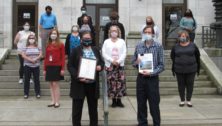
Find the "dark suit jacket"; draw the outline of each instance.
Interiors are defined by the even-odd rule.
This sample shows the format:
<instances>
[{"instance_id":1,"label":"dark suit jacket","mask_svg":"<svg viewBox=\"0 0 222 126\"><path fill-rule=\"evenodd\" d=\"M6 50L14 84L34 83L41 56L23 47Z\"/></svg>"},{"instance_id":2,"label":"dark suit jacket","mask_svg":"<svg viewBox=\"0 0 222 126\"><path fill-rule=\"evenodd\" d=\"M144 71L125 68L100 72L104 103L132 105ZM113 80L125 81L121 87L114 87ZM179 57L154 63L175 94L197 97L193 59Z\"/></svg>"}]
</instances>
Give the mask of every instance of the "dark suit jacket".
<instances>
[{"instance_id":1,"label":"dark suit jacket","mask_svg":"<svg viewBox=\"0 0 222 126\"><path fill-rule=\"evenodd\" d=\"M124 41L125 39L125 30L123 24L118 22L117 24L113 24L110 22L108 23L107 23L104 29L104 41L109 38L108 33L111 26L115 25L119 27L121 32L121 37Z\"/></svg>"},{"instance_id":2,"label":"dark suit jacket","mask_svg":"<svg viewBox=\"0 0 222 126\"><path fill-rule=\"evenodd\" d=\"M69 59L68 62L68 70L70 73L71 77L71 81L70 96L74 99L83 99L85 96L84 87L84 83L79 81L78 76L79 65L80 61L80 57L84 56L83 55L83 47L81 46L78 47L73 49ZM101 55L99 51L96 47L92 47L92 49L97 60L97 65L100 65L102 68L103 70L104 66L104 61L102 59ZM96 93L91 95L95 95L95 98L99 98L99 79L99 73L97 70L96 75L96 82L91 84L96 85L91 87L95 88L94 89Z\"/></svg>"}]
</instances>

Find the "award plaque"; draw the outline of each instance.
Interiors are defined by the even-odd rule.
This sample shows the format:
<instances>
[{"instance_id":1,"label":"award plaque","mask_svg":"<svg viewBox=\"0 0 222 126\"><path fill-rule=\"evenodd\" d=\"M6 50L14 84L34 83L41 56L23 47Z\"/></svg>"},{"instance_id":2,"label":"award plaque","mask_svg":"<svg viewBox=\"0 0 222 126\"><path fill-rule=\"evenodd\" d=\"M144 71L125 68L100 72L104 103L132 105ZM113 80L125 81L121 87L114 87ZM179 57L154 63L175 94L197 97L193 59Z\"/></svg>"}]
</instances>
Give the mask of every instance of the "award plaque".
<instances>
[{"instance_id":1,"label":"award plaque","mask_svg":"<svg viewBox=\"0 0 222 126\"><path fill-rule=\"evenodd\" d=\"M78 76L79 78L83 78L91 80L95 80L96 68L97 63L96 59L83 58L83 56L80 60L80 63Z\"/></svg>"}]
</instances>

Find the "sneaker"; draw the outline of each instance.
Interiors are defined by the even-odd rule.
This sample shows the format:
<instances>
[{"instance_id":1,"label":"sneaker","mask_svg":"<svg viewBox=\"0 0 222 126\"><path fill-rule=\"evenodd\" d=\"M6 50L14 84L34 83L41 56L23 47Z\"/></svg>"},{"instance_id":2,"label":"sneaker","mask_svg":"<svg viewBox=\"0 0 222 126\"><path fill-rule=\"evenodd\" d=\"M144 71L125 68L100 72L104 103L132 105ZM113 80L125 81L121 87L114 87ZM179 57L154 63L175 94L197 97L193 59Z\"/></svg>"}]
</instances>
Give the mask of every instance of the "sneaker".
<instances>
[{"instance_id":1,"label":"sneaker","mask_svg":"<svg viewBox=\"0 0 222 126\"><path fill-rule=\"evenodd\" d=\"M42 97L38 94L37 96L36 94L36 98L39 99Z\"/></svg>"},{"instance_id":2,"label":"sneaker","mask_svg":"<svg viewBox=\"0 0 222 126\"><path fill-rule=\"evenodd\" d=\"M32 78L31 80L30 78L30 84L33 84L34 83Z\"/></svg>"},{"instance_id":3,"label":"sneaker","mask_svg":"<svg viewBox=\"0 0 222 126\"><path fill-rule=\"evenodd\" d=\"M23 84L23 79L19 79L18 83L21 84Z\"/></svg>"},{"instance_id":4,"label":"sneaker","mask_svg":"<svg viewBox=\"0 0 222 126\"><path fill-rule=\"evenodd\" d=\"M24 95L24 99L28 99L28 95Z\"/></svg>"},{"instance_id":5,"label":"sneaker","mask_svg":"<svg viewBox=\"0 0 222 126\"><path fill-rule=\"evenodd\" d=\"M187 106L189 107L193 107L192 103L191 102L187 102Z\"/></svg>"},{"instance_id":6,"label":"sneaker","mask_svg":"<svg viewBox=\"0 0 222 126\"><path fill-rule=\"evenodd\" d=\"M186 103L182 101L181 103L180 101L179 107L183 107L185 104Z\"/></svg>"}]
</instances>

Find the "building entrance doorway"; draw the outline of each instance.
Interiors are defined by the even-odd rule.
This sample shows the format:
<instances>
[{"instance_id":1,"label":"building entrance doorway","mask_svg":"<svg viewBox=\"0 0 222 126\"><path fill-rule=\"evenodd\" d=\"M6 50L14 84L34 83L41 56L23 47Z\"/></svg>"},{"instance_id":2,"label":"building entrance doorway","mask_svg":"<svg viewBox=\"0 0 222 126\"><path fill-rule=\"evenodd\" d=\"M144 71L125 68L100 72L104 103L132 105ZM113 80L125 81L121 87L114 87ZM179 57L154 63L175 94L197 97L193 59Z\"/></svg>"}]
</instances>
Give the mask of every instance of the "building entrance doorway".
<instances>
[{"instance_id":1,"label":"building entrance doorway","mask_svg":"<svg viewBox=\"0 0 222 126\"><path fill-rule=\"evenodd\" d=\"M169 50L174 46L177 41L178 35L179 30L180 32L180 26L179 28L180 21L183 16L186 9L186 0L162 0L166 2L163 3L163 44L165 49L169 49Z\"/></svg>"},{"instance_id":2,"label":"building entrance doorway","mask_svg":"<svg viewBox=\"0 0 222 126\"><path fill-rule=\"evenodd\" d=\"M98 47L102 47L103 40L103 36L104 32L103 30L106 24L106 23L110 22L110 20L109 18L110 14L113 10L118 11L118 4L117 0L105 0L107 1L101 0L97 0L95 3L95 0L84 0L84 5L86 6L87 10L87 15L91 16L92 17L93 25L95 29L96 33L96 46Z\"/></svg>"},{"instance_id":3,"label":"building entrance doorway","mask_svg":"<svg viewBox=\"0 0 222 126\"><path fill-rule=\"evenodd\" d=\"M31 0L32 1L31 3L30 0L29 0L26 0L30 2L20 2L19 2L15 0L13 6L14 6L13 9L13 39L11 40L14 40L14 38L17 32L23 29L23 25L25 22L29 22L30 24L30 30L36 33L36 36L39 36L37 35L38 31L38 4L37 0L36 1ZM14 44L13 43L13 48L16 48Z\"/></svg>"}]
</instances>

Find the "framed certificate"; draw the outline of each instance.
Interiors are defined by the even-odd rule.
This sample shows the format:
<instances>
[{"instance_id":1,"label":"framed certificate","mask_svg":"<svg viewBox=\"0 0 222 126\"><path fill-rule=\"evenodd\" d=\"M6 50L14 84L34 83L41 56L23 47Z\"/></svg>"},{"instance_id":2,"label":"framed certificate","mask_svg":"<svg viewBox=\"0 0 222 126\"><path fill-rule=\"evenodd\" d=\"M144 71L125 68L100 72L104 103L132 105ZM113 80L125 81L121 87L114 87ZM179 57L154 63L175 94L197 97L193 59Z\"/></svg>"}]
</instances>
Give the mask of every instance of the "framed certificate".
<instances>
[{"instance_id":1,"label":"framed certificate","mask_svg":"<svg viewBox=\"0 0 222 126\"><path fill-rule=\"evenodd\" d=\"M83 78L91 80L95 80L96 67L97 63L96 59L83 58L83 56L80 60L80 63L78 76L79 78Z\"/></svg>"},{"instance_id":2,"label":"framed certificate","mask_svg":"<svg viewBox=\"0 0 222 126\"><path fill-rule=\"evenodd\" d=\"M139 72L142 73L143 73L143 71L153 72L153 57L152 53L148 53L146 54L138 54L138 56L141 60L141 62L139 64Z\"/></svg>"}]
</instances>

